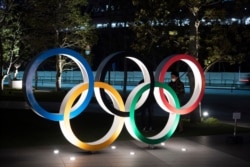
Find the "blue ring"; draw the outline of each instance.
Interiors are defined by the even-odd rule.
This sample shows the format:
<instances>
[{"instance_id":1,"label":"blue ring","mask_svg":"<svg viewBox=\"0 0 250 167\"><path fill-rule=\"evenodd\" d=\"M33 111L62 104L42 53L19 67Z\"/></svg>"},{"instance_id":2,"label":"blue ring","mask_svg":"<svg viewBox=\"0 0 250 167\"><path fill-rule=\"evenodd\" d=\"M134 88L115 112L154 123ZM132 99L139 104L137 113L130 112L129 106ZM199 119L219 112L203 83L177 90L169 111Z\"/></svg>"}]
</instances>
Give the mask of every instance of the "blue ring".
<instances>
[{"instance_id":1,"label":"blue ring","mask_svg":"<svg viewBox=\"0 0 250 167\"><path fill-rule=\"evenodd\" d=\"M62 121L63 119L63 114L55 113L51 113L46 110L39 105L34 96L32 88L32 82L35 72L40 64L45 60L51 57L58 55L63 55L72 59L75 61L79 61L77 64L85 69L87 73L89 81L89 88L86 97L84 101L77 109L73 110L70 114L70 118L73 118L80 114L88 105L93 95L94 87L94 77L91 68L88 63L81 54L78 53L73 50L64 48L54 48L56 49L51 49L42 53L34 58L29 64L25 71L23 78L23 90L26 96L28 102L32 110L39 115L47 119L54 121Z\"/></svg>"}]
</instances>

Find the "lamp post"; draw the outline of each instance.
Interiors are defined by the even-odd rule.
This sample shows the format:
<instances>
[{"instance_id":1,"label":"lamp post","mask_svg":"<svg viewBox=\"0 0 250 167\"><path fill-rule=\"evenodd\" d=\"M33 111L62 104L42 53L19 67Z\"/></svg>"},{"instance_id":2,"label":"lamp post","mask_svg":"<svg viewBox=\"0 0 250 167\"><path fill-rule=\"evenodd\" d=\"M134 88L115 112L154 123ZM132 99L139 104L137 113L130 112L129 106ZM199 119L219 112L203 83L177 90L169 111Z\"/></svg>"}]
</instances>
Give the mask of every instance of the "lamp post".
<instances>
[{"instance_id":1,"label":"lamp post","mask_svg":"<svg viewBox=\"0 0 250 167\"><path fill-rule=\"evenodd\" d=\"M17 79L18 70L21 65L21 63L15 63L14 65L15 69L14 76L14 80L18 80Z\"/></svg>"},{"instance_id":2,"label":"lamp post","mask_svg":"<svg viewBox=\"0 0 250 167\"><path fill-rule=\"evenodd\" d=\"M88 55L86 56L90 55L91 51L90 45L87 45L85 49L85 55Z\"/></svg>"},{"instance_id":3,"label":"lamp post","mask_svg":"<svg viewBox=\"0 0 250 167\"><path fill-rule=\"evenodd\" d=\"M88 61L91 66L92 64L92 58L90 57L91 53L91 49L90 45L86 45L85 50L85 54L86 58Z\"/></svg>"}]
</instances>

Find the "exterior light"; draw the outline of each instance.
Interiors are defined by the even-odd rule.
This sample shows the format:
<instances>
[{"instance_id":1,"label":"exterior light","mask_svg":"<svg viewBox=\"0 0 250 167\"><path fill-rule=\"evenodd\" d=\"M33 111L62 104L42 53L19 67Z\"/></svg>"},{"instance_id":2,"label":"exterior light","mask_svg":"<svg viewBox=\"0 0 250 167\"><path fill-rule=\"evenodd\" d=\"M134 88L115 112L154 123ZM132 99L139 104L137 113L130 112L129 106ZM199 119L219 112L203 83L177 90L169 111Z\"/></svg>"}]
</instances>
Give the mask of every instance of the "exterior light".
<instances>
[{"instance_id":1,"label":"exterior light","mask_svg":"<svg viewBox=\"0 0 250 167\"><path fill-rule=\"evenodd\" d=\"M177 31L169 31L169 35L171 36L175 36L179 34L178 33Z\"/></svg>"},{"instance_id":2,"label":"exterior light","mask_svg":"<svg viewBox=\"0 0 250 167\"><path fill-rule=\"evenodd\" d=\"M210 114L206 111L203 112L203 117L208 117L209 115Z\"/></svg>"},{"instance_id":3,"label":"exterior light","mask_svg":"<svg viewBox=\"0 0 250 167\"><path fill-rule=\"evenodd\" d=\"M59 150L55 149L57 150L54 150L54 154L59 154Z\"/></svg>"},{"instance_id":4,"label":"exterior light","mask_svg":"<svg viewBox=\"0 0 250 167\"><path fill-rule=\"evenodd\" d=\"M87 45L85 49L85 53L86 55L90 55L91 51L91 49L89 45Z\"/></svg>"},{"instance_id":5,"label":"exterior light","mask_svg":"<svg viewBox=\"0 0 250 167\"><path fill-rule=\"evenodd\" d=\"M135 155L135 152L130 152L130 155Z\"/></svg>"},{"instance_id":6,"label":"exterior light","mask_svg":"<svg viewBox=\"0 0 250 167\"><path fill-rule=\"evenodd\" d=\"M238 20L235 18L231 18L231 22L232 20L233 22Z\"/></svg>"},{"instance_id":7,"label":"exterior light","mask_svg":"<svg viewBox=\"0 0 250 167\"><path fill-rule=\"evenodd\" d=\"M180 149L183 151L181 152L186 152L188 150L185 148Z\"/></svg>"}]
</instances>

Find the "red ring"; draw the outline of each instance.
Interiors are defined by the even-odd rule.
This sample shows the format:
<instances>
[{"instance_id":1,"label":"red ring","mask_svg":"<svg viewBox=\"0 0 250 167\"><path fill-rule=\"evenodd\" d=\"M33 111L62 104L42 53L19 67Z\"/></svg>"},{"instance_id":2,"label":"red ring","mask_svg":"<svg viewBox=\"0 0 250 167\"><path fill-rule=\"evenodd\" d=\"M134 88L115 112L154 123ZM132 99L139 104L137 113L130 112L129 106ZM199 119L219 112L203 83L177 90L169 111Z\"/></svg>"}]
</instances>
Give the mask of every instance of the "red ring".
<instances>
[{"instance_id":1,"label":"red ring","mask_svg":"<svg viewBox=\"0 0 250 167\"><path fill-rule=\"evenodd\" d=\"M189 65L194 74L195 86L193 93L191 97L188 102L179 109L177 109L171 105L169 103L166 98L164 94L163 89L159 89L159 91L161 99L168 109L175 113L183 115L183 114L187 114L193 111L199 104L204 94L205 88L205 78L203 70L200 65L198 61L193 57L189 55L183 54L177 54L179 55L174 55L163 60L158 67L156 71L156 75L158 72L159 78L155 78L160 82L164 82L165 73L166 73L170 66L174 63L178 61L183 61Z\"/></svg>"}]
</instances>

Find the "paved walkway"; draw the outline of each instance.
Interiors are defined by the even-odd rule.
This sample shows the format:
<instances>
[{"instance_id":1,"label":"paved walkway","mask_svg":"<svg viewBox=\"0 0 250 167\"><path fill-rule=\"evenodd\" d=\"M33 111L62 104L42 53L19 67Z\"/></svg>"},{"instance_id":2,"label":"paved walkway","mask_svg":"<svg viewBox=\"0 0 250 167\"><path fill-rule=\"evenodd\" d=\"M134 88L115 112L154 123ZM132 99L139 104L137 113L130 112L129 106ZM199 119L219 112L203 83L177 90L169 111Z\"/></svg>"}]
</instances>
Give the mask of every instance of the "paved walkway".
<instances>
[{"instance_id":1,"label":"paved walkway","mask_svg":"<svg viewBox=\"0 0 250 167\"><path fill-rule=\"evenodd\" d=\"M250 134L238 134L239 138L238 142L235 142L230 135L207 136L189 137L175 137L171 138L164 143L150 147L147 145L134 140L118 140L111 146L97 152L86 152L77 148L70 144L60 145L54 145L18 148L6 148L0 150L0 166L3 167L84 167L97 167L101 166L114 167L150 167L154 166L157 167L186 167L212 167L216 166L239 167L250 167L250 161L249 155L250 151ZM2 101L0 104L1 108L29 108L27 104L22 102L14 102ZM59 103L53 103L53 108L59 107ZM53 153L56 149L60 152L57 154ZM47 103L46 105L50 106L52 105Z\"/></svg>"},{"instance_id":2,"label":"paved walkway","mask_svg":"<svg viewBox=\"0 0 250 167\"><path fill-rule=\"evenodd\" d=\"M122 141L118 141L109 147L97 152L86 152L75 147L70 144L66 145L48 146L19 148L17 149L6 149L0 150L0 166L3 167L85 167L100 167L98 166L107 167L163 167L213 167L218 166L225 167L223 166L232 167L249 167L250 165L249 153L250 147L250 135L248 134L243 136L243 143L238 143L232 144L226 142L228 136L208 136L184 138L175 137L168 140L163 145L157 145L152 148L145 144L134 140ZM56 155L56 150L59 152Z\"/></svg>"}]
</instances>

